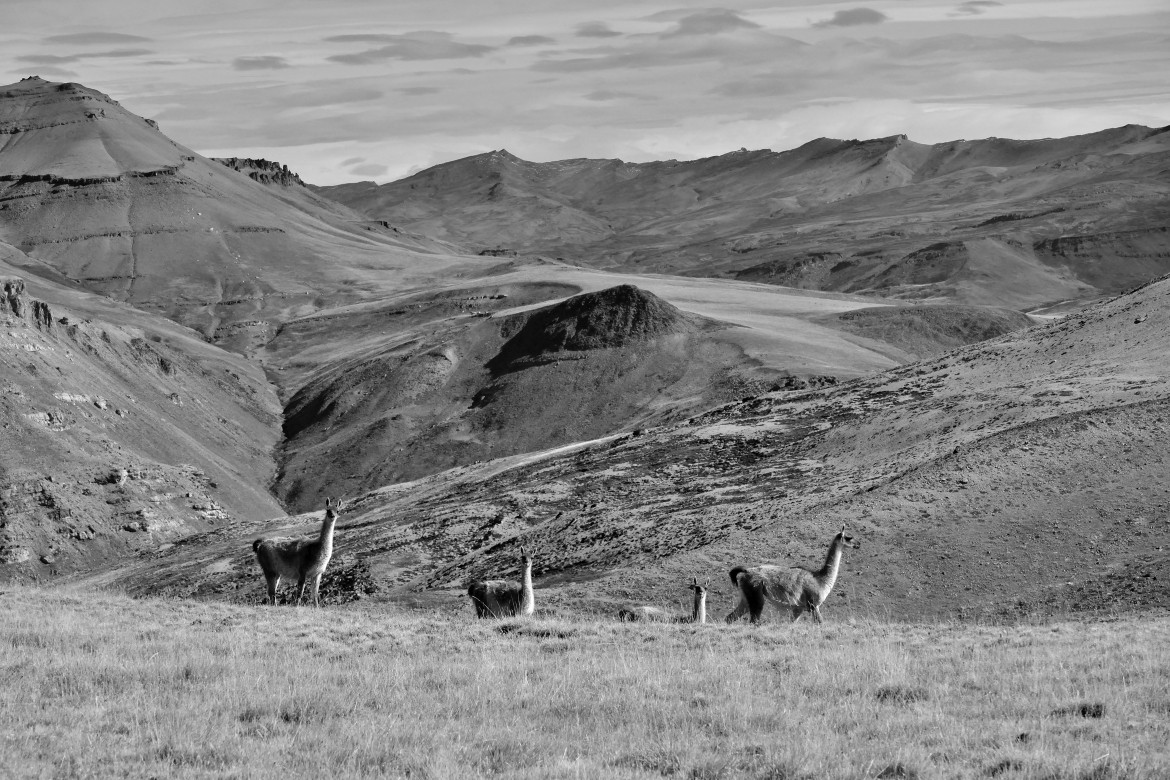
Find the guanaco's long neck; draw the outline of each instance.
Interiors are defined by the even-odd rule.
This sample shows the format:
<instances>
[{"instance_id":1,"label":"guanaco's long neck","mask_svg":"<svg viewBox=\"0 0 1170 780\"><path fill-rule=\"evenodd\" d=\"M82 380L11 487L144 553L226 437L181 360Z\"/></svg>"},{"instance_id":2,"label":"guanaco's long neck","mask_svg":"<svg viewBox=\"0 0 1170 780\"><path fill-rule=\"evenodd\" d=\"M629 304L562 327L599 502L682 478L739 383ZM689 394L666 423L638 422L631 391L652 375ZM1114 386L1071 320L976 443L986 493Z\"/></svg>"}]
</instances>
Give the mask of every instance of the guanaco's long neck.
<instances>
[{"instance_id":1,"label":"guanaco's long neck","mask_svg":"<svg viewBox=\"0 0 1170 780\"><path fill-rule=\"evenodd\" d=\"M522 580L520 612L521 615L531 615L534 611L534 598L532 578L532 563L529 559L525 564Z\"/></svg>"},{"instance_id":2,"label":"guanaco's long neck","mask_svg":"<svg viewBox=\"0 0 1170 780\"><path fill-rule=\"evenodd\" d=\"M693 621L696 623L706 623L706 591L696 591L694 596L693 613Z\"/></svg>"},{"instance_id":3,"label":"guanaco's long neck","mask_svg":"<svg viewBox=\"0 0 1170 780\"><path fill-rule=\"evenodd\" d=\"M337 515L333 512L327 510L322 526L319 538L322 548L323 554L331 554L333 543L333 536Z\"/></svg>"},{"instance_id":4,"label":"guanaco's long neck","mask_svg":"<svg viewBox=\"0 0 1170 780\"><path fill-rule=\"evenodd\" d=\"M834 538L830 546L823 566L814 576L825 592L832 588L838 576L839 569L844 543L842 535L838 534Z\"/></svg>"}]
</instances>

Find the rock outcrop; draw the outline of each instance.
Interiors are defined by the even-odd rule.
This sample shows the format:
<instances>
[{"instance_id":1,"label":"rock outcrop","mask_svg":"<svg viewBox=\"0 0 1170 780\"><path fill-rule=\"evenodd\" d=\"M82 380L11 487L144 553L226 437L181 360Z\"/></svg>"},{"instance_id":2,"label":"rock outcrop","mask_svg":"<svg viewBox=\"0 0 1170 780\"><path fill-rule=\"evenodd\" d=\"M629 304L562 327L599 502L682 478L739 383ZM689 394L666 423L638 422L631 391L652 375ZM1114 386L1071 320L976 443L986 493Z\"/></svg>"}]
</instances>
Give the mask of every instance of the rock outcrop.
<instances>
[{"instance_id":1,"label":"rock outcrop","mask_svg":"<svg viewBox=\"0 0 1170 780\"><path fill-rule=\"evenodd\" d=\"M233 158L212 158L227 167L246 174L252 179L260 183L270 185L274 184L287 187L292 186L305 186L298 174L289 170L288 166L261 158Z\"/></svg>"},{"instance_id":2,"label":"rock outcrop","mask_svg":"<svg viewBox=\"0 0 1170 780\"><path fill-rule=\"evenodd\" d=\"M31 298L26 292L24 280L17 278L4 280L0 293L0 310L6 317L11 316L26 322L43 330L51 330L53 323L52 315L48 304Z\"/></svg>"}]
</instances>

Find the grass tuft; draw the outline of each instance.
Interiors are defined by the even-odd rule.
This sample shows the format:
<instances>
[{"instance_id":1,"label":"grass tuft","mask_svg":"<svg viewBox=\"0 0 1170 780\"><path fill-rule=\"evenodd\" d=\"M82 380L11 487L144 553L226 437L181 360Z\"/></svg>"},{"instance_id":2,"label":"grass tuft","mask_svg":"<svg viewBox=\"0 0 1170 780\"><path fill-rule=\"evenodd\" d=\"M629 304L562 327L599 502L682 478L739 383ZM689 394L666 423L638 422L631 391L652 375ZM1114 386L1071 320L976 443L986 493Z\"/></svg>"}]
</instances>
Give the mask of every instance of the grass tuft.
<instances>
[{"instance_id":1,"label":"grass tuft","mask_svg":"<svg viewBox=\"0 0 1170 780\"><path fill-rule=\"evenodd\" d=\"M1054 716L1078 716L1084 718L1103 718L1106 712L1106 704L1097 702L1095 703L1082 703L1063 707L1055 709L1050 713Z\"/></svg>"},{"instance_id":2,"label":"grass tuft","mask_svg":"<svg viewBox=\"0 0 1170 780\"><path fill-rule=\"evenodd\" d=\"M929 699L929 692L922 688L899 685L888 685L876 690L874 696L877 701L889 704L907 706Z\"/></svg>"}]
</instances>

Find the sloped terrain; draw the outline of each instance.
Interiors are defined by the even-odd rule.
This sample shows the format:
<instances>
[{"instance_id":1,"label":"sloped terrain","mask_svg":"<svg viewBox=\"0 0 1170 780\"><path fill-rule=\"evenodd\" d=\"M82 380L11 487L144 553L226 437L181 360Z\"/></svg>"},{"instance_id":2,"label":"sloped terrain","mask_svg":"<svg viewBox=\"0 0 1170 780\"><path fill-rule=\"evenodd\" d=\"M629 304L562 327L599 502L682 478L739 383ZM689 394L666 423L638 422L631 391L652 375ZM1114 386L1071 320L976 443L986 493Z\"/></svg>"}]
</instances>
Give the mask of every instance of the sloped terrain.
<instances>
[{"instance_id":1,"label":"sloped terrain","mask_svg":"<svg viewBox=\"0 0 1170 780\"><path fill-rule=\"evenodd\" d=\"M727 401L777 388L796 389L832 383L1031 324L1027 317L1015 313L926 307L920 316L882 315L869 306L870 316L844 321L845 313L867 306L868 299L805 297L768 287L644 277L635 280L659 292L629 284L603 288L624 277L551 269L527 269L496 278L496 284L405 296L381 306L347 307L284 324L262 358L286 393L284 437L275 490L293 511L313 508L332 492L351 494L487 459L533 451L679 419Z\"/></svg>"},{"instance_id":2,"label":"sloped terrain","mask_svg":"<svg viewBox=\"0 0 1170 780\"><path fill-rule=\"evenodd\" d=\"M806 288L1026 309L1073 299L1084 301L1119 292L1169 271L1170 132L1128 125L1083 136L1025 141L995 138L924 145L900 136L863 141L820 139L788 152L742 151L691 162L668 161L641 164L583 159L532 164L502 150L447 163L381 186L366 182L315 189L362 212L485 251L544 254L603 268L739 278Z\"/></svg>"},{"instance_id":3,"label":"sloped terrain","mask_svg":"<svg viewBox=\"0 0 1170 780\"><path fill-rule=\"evenodd\" d=\"M293 396L286 407L282 467L276 487L289 506L308 510L332 491L357 492L430 474L449 467L594 438L622 428L651 424L655 419L685 415L768 387L768 380L758 375L756 363L718 334L732 326L690 314L635 286L623 285L569 298L551 306L509 314L475 317L463 325L432 323L425 337L393 345L370 356L331 364ZM477 314L487 315L498 296L481 302Z\"/></svg>"},{"instance_id":4,"label":"sloped terrain","mask_svg":"<svg viewBox=\"0 0 1170 780\"><path fill-rule=\"evenodd\" d=\"M1058 321L822 390L766 393L717 408L679 423L462 468L355 497L351 516L338 526L330 599L375 598L468 609L462 590L474 576L513 574L519 544L534 550L539 603L607 610L624 601L671 602L692 575L713 577L709 611L717 617L735 604L725 573L732 564L779 560L819 563L832 532L845 522L860 548L846 551L842 574L826 613L831 621L848 612L914 617L1088 609L1128 610L1170 605L1170 590L1162 580L1170 543L1170 485L1166 478L1170 446L1170 279L1164 279ZM258 602L263 589L248 546L259 525L217 530L188 544L94 578L139 593L169 593Z\"/></svg>"},{"instance_id":5,"label":"sloped terrain","mask_svg":"<svg viewBox=\"0 0 1170 780\"><path fill-rule=\"evenodd\" d=\"M235 163L240 172L168 140L153 123L131 113L103 93L72 83L53 83L34 77L0 88L0 233L9 243L92 291L168 316L238 350L247 350L270 338L274 323L337 300L354 300L402 279L403 271L418 262L421 254L447 253L450 248L373 221L313 193L290 177L250 178L257 169Z\"/></svg>"},{"instance_id":6,"label":"sloped terrain","mask_svg":"<svg viewBox=\"0 0 1170 780\"><path fill-rule=\"evenodd\" d=\"M1028 316L1009 309L956 305L920 305L893 307L889 306L859 309L834 315L830 318L837 327L856 334L900 349L918 358L928 357L960 347L995 338L1033 325Z\"/></svg>"},{"instance_id":7,"label":"sloped terrain","mask_svg":"<svg viewBox=\"0 0 1170 780\"><path fill-rule=\"evenodd\" d=\"M262 374L244 360L204 343L195 333L169 321L78 291L14 275L13 265L0 261L0 494L0 576L5 580L30 580L72 572L157 547L195 532L284 514L265 488L272 472L280 406Z\"/></svg>"}]
</instances>

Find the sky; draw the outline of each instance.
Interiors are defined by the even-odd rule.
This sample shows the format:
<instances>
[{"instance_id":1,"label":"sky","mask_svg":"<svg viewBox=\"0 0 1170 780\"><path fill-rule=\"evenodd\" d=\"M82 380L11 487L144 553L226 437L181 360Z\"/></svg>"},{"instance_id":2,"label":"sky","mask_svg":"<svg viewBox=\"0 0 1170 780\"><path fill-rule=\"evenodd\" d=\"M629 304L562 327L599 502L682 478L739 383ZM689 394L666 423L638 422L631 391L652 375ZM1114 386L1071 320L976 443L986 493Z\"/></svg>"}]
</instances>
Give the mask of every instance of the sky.
<instances>
[{"instance_id":1,"label":"sky","mask_svg":"<svg viewBox=\"0 0 1170 780\"><path fill-rule=\"evenodd\" d=\"M447 161L502 148L532 162L577 158L617 158L634 162L714 156L743 148L785 150L819 137L867 139L903 133L921 143L990 137L1024 138L1063 137L1132 123L1158 127L1170 124L1170 0L883 0L879 1L731 0L716 5L675 0L0 0L0 85L34 74L52 81L75 81L105 93L136 114L156 120L168 137L204 155L262 157L286 164L308 182L390 181Z\"/></svg>"}]
</instances>

